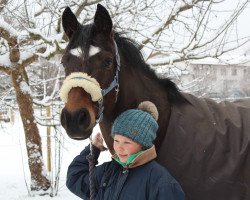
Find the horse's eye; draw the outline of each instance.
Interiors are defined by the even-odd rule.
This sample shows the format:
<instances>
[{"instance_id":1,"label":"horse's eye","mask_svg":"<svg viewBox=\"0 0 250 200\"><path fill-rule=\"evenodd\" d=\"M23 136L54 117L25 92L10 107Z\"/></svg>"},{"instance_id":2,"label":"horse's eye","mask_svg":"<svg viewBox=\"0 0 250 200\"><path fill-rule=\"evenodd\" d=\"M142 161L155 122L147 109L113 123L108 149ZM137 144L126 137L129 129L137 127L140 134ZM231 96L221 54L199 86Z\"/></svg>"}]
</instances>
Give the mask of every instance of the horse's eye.
<instances>
[{"instance_id":1,"label":"horse's eye","mask_svg":"<svg viewBox=\"0 0 250 200\"><path fill-rule=\"evenodd\" d=\"M104 67L106 68L111 67L112 64L112 60L110 59L106 59L103 64L103 68Z\"/></svg>"}]
</instances>

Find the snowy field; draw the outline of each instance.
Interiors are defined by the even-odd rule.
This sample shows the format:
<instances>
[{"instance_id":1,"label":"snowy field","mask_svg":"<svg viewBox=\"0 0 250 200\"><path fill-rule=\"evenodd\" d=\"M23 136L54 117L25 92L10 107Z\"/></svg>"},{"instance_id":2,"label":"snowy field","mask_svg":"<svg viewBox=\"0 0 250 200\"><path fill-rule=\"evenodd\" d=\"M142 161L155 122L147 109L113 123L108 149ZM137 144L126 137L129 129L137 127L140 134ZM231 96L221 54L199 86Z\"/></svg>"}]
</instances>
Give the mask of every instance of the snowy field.
<instances>
[{"instance_id":1,"label":"snowy field","mask_svg":"<svg viewBox=\"0 0 250 200\"><path fill-rule=\"evenodd\" d=\"M1 162L0 167L0 189L0 200L27 200L25 199L34 200L53 200L53 199L57 200L61 199L74 200L81 199L69 192L65 185L67 168L69 164L72 160L89 142L88 140L84 141L76 141L69 139L65 133L64 136L64 142L62 150L62 163L58 195L52 198L49 196L37 196L33 197L29 196L26 184L29 186L30 178L27 161L27 157L25 145L23 129L22 124L20 118L16 115L14 124L0 121L0 158ZM100 163L107 160L110 160L110 154L107 152L101 154ZM42 127L39 127L42 137L43 144L46 143L46 138L42 135L46 132L46 128ZM97 126L94 130L94 134L95 133L100 130ZM46 152L43 152L45 162L46 160Z\"/></svg>"}]
</instances>

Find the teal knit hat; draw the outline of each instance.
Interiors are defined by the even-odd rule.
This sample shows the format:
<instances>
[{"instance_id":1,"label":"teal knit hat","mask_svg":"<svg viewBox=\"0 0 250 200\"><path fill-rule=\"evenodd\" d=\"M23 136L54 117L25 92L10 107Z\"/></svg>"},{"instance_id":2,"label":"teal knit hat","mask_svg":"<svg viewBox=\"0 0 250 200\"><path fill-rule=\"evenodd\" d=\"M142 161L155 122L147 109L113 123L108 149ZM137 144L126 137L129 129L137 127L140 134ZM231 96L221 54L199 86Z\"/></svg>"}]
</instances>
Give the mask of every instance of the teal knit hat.
<instances>
[{"instance_id":1,"label":"teal knit hat","mask_svg":"<svg viewBox=\"0 0 250 200\"><path fill-rule=\"evenodd\" d=\"M158 129L158 123L157 125L158 116L158 112L156 107L153 103L148 101L143 101L138 107L138 109L130 109L124 112L117 117L113 124L111 134L113 138L115 134L117 134L122 135L127 137L144 147L148 148L152 146L153 142L156 137L156 133Z\"/></svg>"}]
</instances>

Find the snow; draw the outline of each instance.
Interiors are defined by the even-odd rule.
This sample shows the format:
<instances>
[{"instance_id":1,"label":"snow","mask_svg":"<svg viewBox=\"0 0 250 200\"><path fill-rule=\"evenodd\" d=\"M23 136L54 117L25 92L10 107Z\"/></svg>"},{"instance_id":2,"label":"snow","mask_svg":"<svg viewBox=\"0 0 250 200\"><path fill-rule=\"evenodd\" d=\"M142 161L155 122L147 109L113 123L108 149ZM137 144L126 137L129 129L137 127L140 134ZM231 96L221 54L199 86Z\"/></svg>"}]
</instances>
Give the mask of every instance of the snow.
<instances>
[{"instance_id":1,"label":"snow","mask_svg":"<svg viewBox=\"0 0 250 200\"><path fill-rule=\"evenodd\" d=\"M21 91L25 94L29 94L32 95L31 89L30 88L25 81L21 81L20 84Z\"/></svg>"},{"instance_id":2,"label":"snow","mask_svg":"<svg viewBox=\"0 0 250 200\"><path fill-rule=\"evenodd\" d=\"M0 200L46 200L50 199L61 200L59 199L75 200L80 199L70 192L65 185L67 168L68 166L75 156L79 154L80 152L89 142L88 140L82 141L75 141L71 139L64 133L64 142L62 150L62 159L61 170L58 195L52 198L48 195L44 196L35 196L33 197L29 196L26 184L29 186L30 184L30 178L28 166L27 162L27 154L25 144L25 139L22 124L18 112L16 112L15 117L14 124L0 121L0 158L1 162L0 167L0 188L1 186L0 195ZM108 151L101 154L99 161L101 163L105 161L110 160L110 155ZM43 133L46 131L46 127L39 127L40 132ZM41 134L43 144L46 144L46 138ZM99 131L99 127L96 127L93 132L95 133ZM44 163L46 160L46 152L43 151L44 159Z\"/></svg>"},{"instance_id":3,"label":"snow","mask_svg":"<svg viewBox=\"0 0 250 200\"><path fill-rule=\"evenodd\" d=\"M1 26L0 27L1 27L7 31L9 31L7 32L11 35L9 36L18 37L19 34L17 30L14 29L14 28L4 21L3 17L0 16L0 22Z\"/></svg>"},{"instance_id":4,"label":"snow","mask_svg":"<svg viewBox=\"0 0 250 200\"><path fill-rule=\"evenodd\" d=\"M49 57L50 55L51 54L56 51L56 47L55 42L53 46L50 45L46 45L46 51L43 53L37 53L37 55L44 57Z\"/></svg>"},{"instance_id":5,"label":"snow","mask_svg":"<svg viewBox=\"0 0 250 200\"><path fill-rule=\"evenodd\" d=\"M250 55L243 55L239 54L239 55L236 54L232 55L228 54L228 55L221 56L219 59L208 57L203 59L195 60L190 61L190 63L195 64L202 64L219 65L240 65L240 64L244 65L249 65Z\"/></svg>"},{"instance_id":6,"label":"snow","mask_svg":"<svg viewBox=\"0 0 250 200\"><path fill-rule=\"evenodd\" d=\"M164 56L156 56L156 58L153 58L147 61L148 64L152 65L156 65L160 66L161 65L163 66L167 64L169 65L173 65L173 61L176 60L180 59L180 56L176 54L172 54L168 56L162 55Z\"/></svg>"},{"instance_id":7,"label":"snow","mask_svg":"<svg viewBox=\"0 0 250 200\"><path fill-rule=\"evenodd\" d=\"M9 52L4 53L6 54L0 55L0 66L11 67L11 63L9 57Z\"/></svg>"}]
</instances>

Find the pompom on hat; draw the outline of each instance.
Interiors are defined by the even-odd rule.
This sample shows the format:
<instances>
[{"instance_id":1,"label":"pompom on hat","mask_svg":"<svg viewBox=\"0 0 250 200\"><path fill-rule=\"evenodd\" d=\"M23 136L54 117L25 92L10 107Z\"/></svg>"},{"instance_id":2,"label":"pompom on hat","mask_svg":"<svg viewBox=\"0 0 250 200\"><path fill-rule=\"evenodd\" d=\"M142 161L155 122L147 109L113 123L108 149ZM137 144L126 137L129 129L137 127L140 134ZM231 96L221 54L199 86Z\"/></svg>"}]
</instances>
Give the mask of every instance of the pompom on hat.
<instances>
[{"instance_id":1,"label":"pompom on hat","mask_svg":"<svg viewBox=\"0 0 250 200\"><path fill-rule=\"evenodd\" d=\"M112 130L111 133L112 137L117 134L125 136L129 138L135 142L147 148L151 147L153 144L153 142L156 137L156 133L158 129L158 122L157 124L158 116L158 111L156 107L152 102L148 101L143 101L145 102L140 103L138 107L138 109L130 109L124 112L117 117L112 126Z\"/></svg>"}]
</instances>

